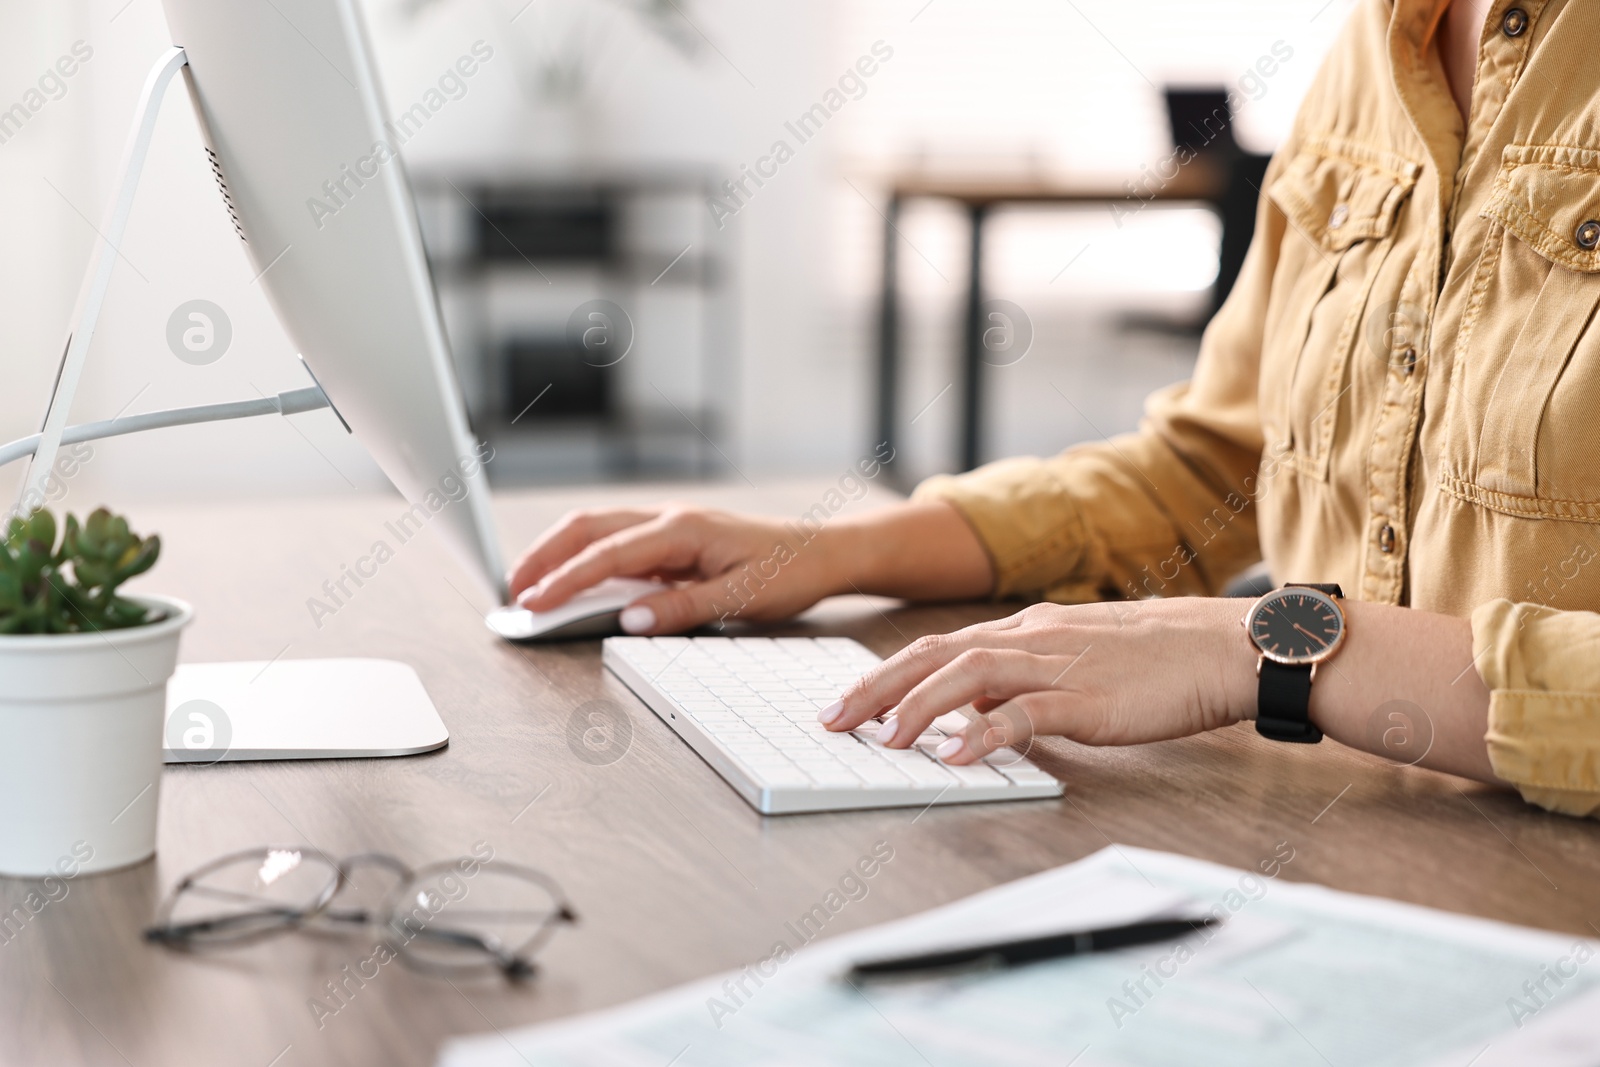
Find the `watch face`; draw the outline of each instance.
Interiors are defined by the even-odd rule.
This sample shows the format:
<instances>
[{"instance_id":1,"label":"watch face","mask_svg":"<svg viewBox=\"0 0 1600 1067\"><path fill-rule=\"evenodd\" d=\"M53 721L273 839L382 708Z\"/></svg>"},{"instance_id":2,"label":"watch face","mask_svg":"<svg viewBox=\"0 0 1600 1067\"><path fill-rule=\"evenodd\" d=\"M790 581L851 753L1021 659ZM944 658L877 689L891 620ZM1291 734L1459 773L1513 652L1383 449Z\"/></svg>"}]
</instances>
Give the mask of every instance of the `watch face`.
<instances>
[{"instance_id":1,"label":"watch face","mask_svg":"<svg viewBox=\"0 0 1600 1067\"><path fill-rule=\"evenodd\" d=\"M1344 615L1330 596L1314 589L1290 587L1269 593L1258 601L1244 620L1252 641L1267 658L1283 664L1312 664L1328 658L1344 637Z\"/></svg>"}]
</instances>

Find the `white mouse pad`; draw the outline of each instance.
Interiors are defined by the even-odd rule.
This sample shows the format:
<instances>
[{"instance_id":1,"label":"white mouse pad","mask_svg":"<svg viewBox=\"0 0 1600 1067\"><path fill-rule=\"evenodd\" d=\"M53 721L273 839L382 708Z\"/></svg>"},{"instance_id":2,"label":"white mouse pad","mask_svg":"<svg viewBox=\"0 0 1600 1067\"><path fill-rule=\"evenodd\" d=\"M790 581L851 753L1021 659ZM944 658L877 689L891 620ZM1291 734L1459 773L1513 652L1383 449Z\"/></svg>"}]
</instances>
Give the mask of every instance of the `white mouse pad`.
<instances>
[{"instance_id":1,"label":"white mouse pad","mask_svg":"<svg viewBox=\"0 0 1600 1067\"><path fill-rule=\"evenodd\" d=\"M168 684L164 759L169 763L213 763L221 761L368 757L410 755L444 747L449 734L415 671L407 664L389 660L358 658L181 664Z\"/></svg>"}]
</instances>

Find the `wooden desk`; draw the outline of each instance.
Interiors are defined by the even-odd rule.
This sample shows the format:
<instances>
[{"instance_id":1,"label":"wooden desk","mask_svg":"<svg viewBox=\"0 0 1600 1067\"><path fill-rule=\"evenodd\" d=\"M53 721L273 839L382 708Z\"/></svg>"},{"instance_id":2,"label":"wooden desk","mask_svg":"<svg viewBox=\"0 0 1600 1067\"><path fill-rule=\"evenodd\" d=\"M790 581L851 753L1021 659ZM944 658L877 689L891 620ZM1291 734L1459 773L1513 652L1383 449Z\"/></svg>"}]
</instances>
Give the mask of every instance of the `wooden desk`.
<instances>
[{"instance_id":1,"label":"wooden desk","mask_svg":"<svg viewBox=\"0 0 1600 1067\"><path fill-rule=\"evenodd\" d=\"M1270 745L1244 729L1138 748L1100 751L1049 741L1035 753L1069 788L1062 800L939 809L760 817L600 666L596 642L524 650L495 641L477 618L485 602L428 536L411 541L320 631L313 626L304 599L367 548L401 507L395 497L207 506L129 506L137 525L160 531L167 551L146 587L191 599L199 615L183 646L185 660L378 654L414 663L453 735L447 750L413 758L170 768L163 781L158 859L123 872L79 878L0 947L0 1062L8 1064L275 1067L327 1064L430 1064L442 1039L600 1008L755 960L876 841L889 842L895 857L828 929L830 935L888 920L1084 856L1115 841L1251 868L1284 840L1295 850L1283 876L1591 937L1600 918L1600 837L1595 824L1543 814L1509 796L1428 772L1399 768L1337 747ZM524 989L489 981L451 984L389 964L319 1028L307 1002L374 948L370 942L286 937L237 952L187 959L144 944L138 936L160 897L182 873L230 849L302 842L336 853L382 848L415 862L464 854L477 841L554 874L583 914L582 926L561 931L542 958L543 974ZM850 635L887 654L914 636L990 617L1004 609L984 606L901 607L852 599L835 602L776 632ZM581 761L568 746L567 721L577 706L601 697L632 710L633 738L625 757L604 767ZM662 488L516 495L496 501L507 546L522 543L570 505L662 496ZM821 484L767 489L673 489L677 497L797 516L821 497ZM8 912L37 884L0 880L0 899Z\"/></svg>"}]
</instances>

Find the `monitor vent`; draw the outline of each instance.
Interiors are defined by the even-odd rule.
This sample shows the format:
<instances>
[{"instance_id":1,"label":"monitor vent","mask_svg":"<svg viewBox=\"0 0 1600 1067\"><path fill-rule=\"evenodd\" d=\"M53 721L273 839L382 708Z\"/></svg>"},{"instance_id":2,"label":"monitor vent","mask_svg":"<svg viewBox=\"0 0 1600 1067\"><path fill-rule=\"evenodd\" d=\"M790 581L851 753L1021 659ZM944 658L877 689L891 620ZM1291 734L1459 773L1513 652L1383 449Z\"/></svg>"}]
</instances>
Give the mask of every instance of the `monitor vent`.
<instances>
[{"instance_id":1,"label":"monitor vent","mask_svg":"<svg viewBox=\"0 0 1600 1067\"><path fill-rule=\"evenodd\" d=\"M205 150L223 200L236 232L241 240L248 243L244 233L222 169L219 156L207 146Z\"/></svg>"}]
</instances>

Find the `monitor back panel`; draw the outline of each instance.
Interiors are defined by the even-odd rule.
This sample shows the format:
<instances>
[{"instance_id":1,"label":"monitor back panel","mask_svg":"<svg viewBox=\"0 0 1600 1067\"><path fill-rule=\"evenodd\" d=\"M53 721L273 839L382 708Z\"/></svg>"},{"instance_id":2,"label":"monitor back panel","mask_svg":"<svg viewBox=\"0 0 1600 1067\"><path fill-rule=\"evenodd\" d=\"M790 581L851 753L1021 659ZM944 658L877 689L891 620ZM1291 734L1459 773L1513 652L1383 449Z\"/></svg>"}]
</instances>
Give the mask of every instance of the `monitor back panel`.
<instances>
[{"instance_id":1,"label":"monitor back panel","mask_svg":"<svg viewBox=\"0 0 1600 1067\"><path fill-rule=\"evenodd\" d=\"M475 575L502 593L499 547L492 528L483 464L488 453L471 438L422 244L414 205L355 0L162 0L173 39L188 54L187 84L201 121L208 159L250 261L280 321L346 423L405 497L428 512L418 519L437 529Z\"/></svg>"}]
</instances>

